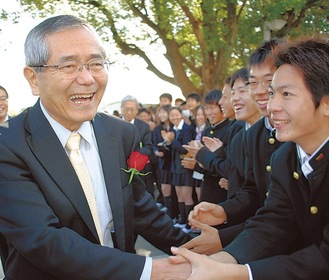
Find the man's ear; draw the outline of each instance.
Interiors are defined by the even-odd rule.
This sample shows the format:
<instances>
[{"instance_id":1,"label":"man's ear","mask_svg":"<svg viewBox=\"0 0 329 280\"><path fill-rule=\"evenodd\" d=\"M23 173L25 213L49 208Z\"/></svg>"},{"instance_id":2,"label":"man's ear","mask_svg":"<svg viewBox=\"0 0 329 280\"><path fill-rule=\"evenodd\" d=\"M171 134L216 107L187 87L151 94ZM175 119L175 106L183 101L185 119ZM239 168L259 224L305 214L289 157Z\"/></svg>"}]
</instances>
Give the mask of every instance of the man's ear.
<instances>
[{"instance_id":1,"label":"man's ear","mask_svg":"<svg viewBox=\"0 0 329 280\"><path fill-rule=\"evenodd\" d=\"M31 67L25 67L24 70L24 75L30 86L32 91L32 94L35 96L39 96L39 89L37 76L35 70Z\"/></svg>"}]
</instances>

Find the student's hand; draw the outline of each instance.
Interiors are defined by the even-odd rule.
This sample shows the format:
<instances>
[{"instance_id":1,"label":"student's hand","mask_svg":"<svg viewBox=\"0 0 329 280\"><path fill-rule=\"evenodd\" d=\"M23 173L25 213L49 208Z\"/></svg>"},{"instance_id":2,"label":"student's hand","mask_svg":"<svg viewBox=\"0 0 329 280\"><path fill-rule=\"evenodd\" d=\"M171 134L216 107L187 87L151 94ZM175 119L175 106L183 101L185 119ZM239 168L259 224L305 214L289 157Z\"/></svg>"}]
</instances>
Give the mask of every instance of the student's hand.
<instances>
[{"instance_id":1,"label":"student's hand","mask_svg":"<svg viewBox=\"0 0 329 280\"><path fill-rule=\"evenodd\" d=\"M194 228L198 228L201 230L201 234L198 236L192 239L188 242L182 245L181 247L189 249L194 252L196 253L210 255L219 252L222 248L221 240L220 239L218 230L215 228L203 223L201 223L193 219L189 221L190 225Z\"/></svg>"},{"instance_id":2,"label":"student's hand","mask_svg":"<svg viewBox=\"0 0 329 280\"><path fill-rule=\"evenodd\" d=\"M218 183L220 187L226 190L228 190L229 185L228 184L228 180L226 178L222 178L218 181L220 182Z\"/></svg>"},{"instance_id":3,"label":"student's hand","mask_svg":"<svg viewBox=\"0 0 329 280\"><path fill-rule=\"evenodd\" d=\"M213 138L204 136L202 139L205 145L211 152L215 152L215 151L223 146L223 142L219 139L217 138Z\"/></svg>"},{"instance_id":4,"label":"student's hand","mask_svg":"<svg viewBox=\"0 0 329 280\"><path fill-rule=\"evenodd\" d=\"M183 145L183 146L193 158L195 158L197 153L198 153L198 151L204 146L198 141L192 141L187 145Z\"/></svg>"},{"instance_id":5,"label":"student's hand","mask_svg":"<svg viewBox=\"0 0 329 280\"><path fill-rule=\"evenodd\" d=\"M219 205L207 202L202 202L197 205L194 208L190 213L189 215L189 219L193 220L193 219L212 226L217 225L224 223L227 219L226 213L223 207Z\"/></svg>"},{"instance_id":6,"label":"student's hand","mask_svg":"<svg viewBox=\"0 0 329 280\"><path fill-rule=\"evenodd\" d=\"M184 157L181 161L182 166L187 169L194 170L195 166L197 163L197 161L193 158Z\"/></svg>"},{"instance_id":7,"label":"student's hand","mask_svg":"<svg viewBox=\"0 0 329 280\"><path fill-rule=\"evenodd\" d=\"M245 265L241 265L229 263L221 263L214 260L207 256L198 254L190 251L185 248L180 248L172 247L171 250L174 256L169 257L171 263L179 263L182 259L186 259L190 263L192 267L192 271L191 275L186 279L191 280L198 280L202 279L209 280L222 280L226 279L237 280L249 280L248 270Z\"/></svg>"}]
</instances>

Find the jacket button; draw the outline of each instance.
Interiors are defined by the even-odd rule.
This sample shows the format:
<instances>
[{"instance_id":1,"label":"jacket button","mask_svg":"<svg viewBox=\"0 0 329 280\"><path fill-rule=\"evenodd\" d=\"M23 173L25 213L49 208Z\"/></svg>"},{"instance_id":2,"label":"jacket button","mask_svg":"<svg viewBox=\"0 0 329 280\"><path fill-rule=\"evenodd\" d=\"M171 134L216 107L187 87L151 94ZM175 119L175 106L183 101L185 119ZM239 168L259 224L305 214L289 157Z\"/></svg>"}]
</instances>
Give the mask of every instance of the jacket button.
<instances>
[{"instance_id":1,"label":"jacket button","mask_svg":"<svg viewBox=\"0 0 329 280\"><path fill-rule=\"evenodd\" d=\"M215 133L212 131L210 131L210 134L213 135Z\"/></svg>"},{"instance_id":2,"label":"jacket button","mask_svg":"<svg viewBox=\"0 0 329 280\"><path fill-rule=\"evenodd\" d=\"M272 137L268 139L268 143L271 145L275 144L275 140L276 142L275 138L272 138Z\"/></svg>"},{"instance_id":3,"label":"jacket button","mask_svg":"<svg viewBox=\"0 0 329 280\"><path fill-rule=\"evenodd\" d=\"M310 213L314 215L318 213L318 208L315 206L311 206L310 209Z\"/></svg>"},{"instance_id":4,"label":"jacket button","mask_svg":"<svg viewBox=\"0 0 329 280\"><path fill-rule=\"evenodd\" d=\"M269 165L266 166L266 171L269 172L271 171L271 166Z\"/></svg>"},{"instance_id":5,"label":"jacket button","mask_svg":"<svg viewBox=\"0 0 329 280\"><path fill-rule=\"evenodd\" d=\"M299 180L299 174L297 172L293 172L293 177L297 180Z\"/></svg>"}]
</instances>

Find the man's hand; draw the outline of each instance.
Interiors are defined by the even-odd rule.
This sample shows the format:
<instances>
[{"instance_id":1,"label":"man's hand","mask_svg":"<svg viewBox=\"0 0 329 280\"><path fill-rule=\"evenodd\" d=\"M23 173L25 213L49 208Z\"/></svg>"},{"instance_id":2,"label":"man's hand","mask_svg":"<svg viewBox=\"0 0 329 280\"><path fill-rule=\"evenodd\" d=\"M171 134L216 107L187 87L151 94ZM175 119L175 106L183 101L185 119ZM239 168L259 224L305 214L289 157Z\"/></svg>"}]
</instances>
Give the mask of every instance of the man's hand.
<instances>
[{"instance_id":1,"label":"man's hand","mask_svg":"<svg viewBox=\"0 0 329 280\"><path fill-rule=\"evenodd\" d=\"M153 259L152 261L152 265L151 280L175 279L180 280L187 279L190 275L191 271L191 267L190 263L185 260L182 257L181 262L170 262L168 258L161 258L159 259Z\"/></svg>"},{"instance_id":2,"label":"man's hand","mask_svg":"<svg viewBox=\"0 0 329 280\"><path fill-rule=\"evenodd\" d=\"M175 256L169 257L171 263L180 263L184 259L190 262L192 267L192 271L191 275L186 279L191 280L198 280L202 279L213 280L222 280L226 279L239 280L249 280L248 270L245 265L239 265L235 263L221 263L214 260L207 256L194 253L185 248L178 248L172 247L172 252Z\"/></svg>"},{"instance_id":3,"label":"man's hand","mask_svg":"<svg viewBox=\"0 0 329 280\"><path fill-rule=\"evenodd\" d=\"M227 219L226 213L223 207L219 205L207 202L202 202L197 205L194 208L190 213L189 216L189 220L196 220L202 223L204 223L212 226L217 225L224 223Z\"/></svg>"},{"instance_id":4,"label":"man's hand","mask_svg":"<svg viewBox=\"0 0 329 280\"><path fill-rule=\"evenodd\" d=\"M181 247L189 249L194 252L196 253L210 255L219 252L222 248L222 246L218 231L217 229L205 224L199 222L193 219L189 220L189 222L193 228L197 227L201 230L201 234L198 236L192 239L188 242L182 245Z\"/></svg>"},{"instance_id":5,"label":"man's hand","mask_svg":"<svg viewBox=\"0 0 329 280\"><path fill-rule=\"evenodd\" d=\"M202 140L207 148L212 152L216 152L215 151L223 146L223 142L219 139L217 138L213 138L204 136L202 139Z\"/></svg>"},{"instance_id":6,"label":"man's hand","mask_svg":"<svg viewBox=\"0 0 329 280\"><path fill-rule=\"evenodd\" d=\"M184 157L183 161L182 159L181 162L182 166L187 169L194 170L195 166L197 163L197 161L193 158Z\"/></svg>"}]
</instances>

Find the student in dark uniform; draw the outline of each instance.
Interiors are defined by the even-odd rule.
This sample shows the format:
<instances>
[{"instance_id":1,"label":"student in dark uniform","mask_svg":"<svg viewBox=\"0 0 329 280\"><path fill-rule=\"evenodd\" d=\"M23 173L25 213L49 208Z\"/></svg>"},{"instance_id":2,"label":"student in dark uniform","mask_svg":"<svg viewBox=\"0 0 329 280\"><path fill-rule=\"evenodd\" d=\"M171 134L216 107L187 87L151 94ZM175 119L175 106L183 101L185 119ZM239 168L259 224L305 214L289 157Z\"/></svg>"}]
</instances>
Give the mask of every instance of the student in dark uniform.
<instances>
[{"instance_id":1,"label":"student in dark uniform","mask_svg":"<svg viewBox=\"0 0 329 280\"><path fill-rule=\"evenodd\" d=\"M230 119L225 119L218 103L221 97L221 91L217 90L212 90L205 96L204 100L204 104L206 112L207 117L210 123L210 126L204 130L203 136L214 138L213 137L220 139L223 143L222 147L216 151L217 155L223 158L226 158L226 153L225 149L228 143L228 139L230 123ZM201 189L201 193L200 200L210 202L217 203L223 201L227 198L227 191L219 187L218 183L221 177L214 173L209 172L205 169L199 169L204 175L204 183Z\"/></svg>"},{"instance_id":2,"label":"student in dark uniform","mask_svg":"<svg viewBox=\"0 0 329 280\"><path fill-rule=\"evenodd\" d=\"M259 111L264 117L257 122L247 131L245 139L245 150L246 166L245 181L234 199L229 199L218 205L197 205L205 210L208 209L218 208L222 216L221 223L226 222L226 228L219 232L211 231L210 227L206 230L207 226L198 224L196 226L204 229L204 233L190 243L186 244L187 248L194 248L195 251L212 253L217 250L230 243L243 228L245 220L254 215L257 209L263 205L266 195L269 182L269 174L270 168L269 164L272 153L279 148L282 143L277 140L274 135L274 130L264 104L268 102L269 98L268 87L276 68L273 59L273 53L285 43L283 40L274 39L265 42L251 55L248 61L249 75L249 82L256 84L256 87L249 84L249 89L255 96Z\"/></svg>"},{"instance_id":3,"label":"student in dark uniform","mask_svg":"<svg viewBox=\"0 0 329 280\"><path fill-rule=\"evenodd\" d=\"M286 279L312 279L323 280L328 279L329 273L329 203L329 171L329 81L328 77L329 69L329 44L327 39L306 39L290 44L277 55L276 62L277 68L271 85L268 109L275 128L277 139L286 143L273 153L271 160L270 185L267 199L264 206L259 210L255 216L249 219L243 232L223 250L210 258L192 253L186 249L172 250L192 262L192 268L194 279L251 279L255 280Z\"/></svg>"},{"instance_id":4,"label":"student in dark uniform","mask_svg":"<svg viewBox=\"0 0 329 280\"><path fill-rule=\"evenodd\" d=\"M167 213L173 220L177 218L178 212L177 199L175 190L172 186L172 172L171 168L172 162L172 153L171 146L169 146L164 139L164 135L172 130L172 125L169 120L169 110L172 106L168 104L167 105L161 106L158 111L158 116L161 123L154 129L153 134L153 139L155 154L158 158L159 162L160 178L161 187L161 191L163 195L165 206L167 209Z\"/></svg>"},{"instance_id":5,"label":"student in dark uniform","mask_svg":"<svg viewBox=\"0 0 329 280\"><path fill-rule=\"evenodd\" d=\"M192 196L193 185L192 178L192 171L183 167L181 161L187 154L187 150L183 149L183 145L191 141L193 137L192 127L185 123L180 108L176 107L171 107L169 110L169 119L172 125L172 130L169 132L161 134L167 145L171 147L172 153L172 161L171 165L172 177L172 183L175 187L178 201L178 206L180 214L180 218L174 226L182 229L186 233L190 232L190 227L187 223L187 218L189 213L193 208L194 204Z\"/></svg>"}]
</instances>

